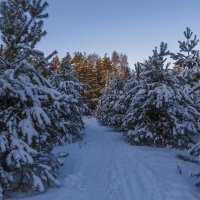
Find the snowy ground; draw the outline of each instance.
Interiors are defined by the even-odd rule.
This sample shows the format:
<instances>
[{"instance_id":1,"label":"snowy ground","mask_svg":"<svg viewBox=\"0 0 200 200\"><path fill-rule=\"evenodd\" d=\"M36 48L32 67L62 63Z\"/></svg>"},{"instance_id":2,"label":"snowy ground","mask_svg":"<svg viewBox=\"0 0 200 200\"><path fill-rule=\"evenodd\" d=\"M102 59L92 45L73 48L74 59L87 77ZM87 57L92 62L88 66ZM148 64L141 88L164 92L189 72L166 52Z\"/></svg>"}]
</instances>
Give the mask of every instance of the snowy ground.
<instances>
[{"instance_id":1,"label":"snowy ground","mask_svg":"<svg viewBox=\"0 0 200 200\"><path fill-rule=\"evenodd\" d=\"M195 200L200 199L200 192L194 185L195 179L191 178L190 173L198 168L193 164L181 161L176 158L178 151L164 148L163 149L146 147L132 146L125 141L122 134L114 132L110 128L99 126L94 118L86 119L85 118L86 128L84 132L86 134L83 142L70 145L56 149L59 151L66 151L70 153L70 156L66 158L65 166L59 171L59 178L61 181L61 187L57 188L51 189L44 193L36 196L23 198L14 198L14 200L100 200ZM182 174L180 175L176 166L181 166Z\"/></svg>"}]
</instances>

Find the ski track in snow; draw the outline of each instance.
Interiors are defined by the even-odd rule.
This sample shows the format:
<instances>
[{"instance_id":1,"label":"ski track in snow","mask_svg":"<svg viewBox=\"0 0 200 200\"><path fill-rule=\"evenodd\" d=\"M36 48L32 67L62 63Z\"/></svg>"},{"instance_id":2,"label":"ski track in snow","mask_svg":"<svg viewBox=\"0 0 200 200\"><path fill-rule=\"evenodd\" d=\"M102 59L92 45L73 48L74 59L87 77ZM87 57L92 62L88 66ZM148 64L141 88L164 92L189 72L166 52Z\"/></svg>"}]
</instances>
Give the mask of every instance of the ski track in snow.
<instances>
[{"instance_id":1,"label":"ski track in snow","mask_svg":"<svg viewBox=\"0 0 200 200\"><path fill-rule=\"evenodd\" d=\"M85 135L84 141L66 146L56 148L56 151L66 151L71 154L66 159L64 167L59 170L58 176L61 181L61 187L50 189L44 193L30 197L21 197L11 199L13 200L98 200L195 200L200 199L200 191L194 185L195 179L190 177L190 173L198 168L194 164L181 161L175 158L180 151L163 148L157 148L133 146L127 143L121 133L114 132L111 128L100 126L94 118L85 118L86 128L84 131ZM181 166L182 172L181 176L178 172L177 165Z\"/></svg>"}]
</instances>

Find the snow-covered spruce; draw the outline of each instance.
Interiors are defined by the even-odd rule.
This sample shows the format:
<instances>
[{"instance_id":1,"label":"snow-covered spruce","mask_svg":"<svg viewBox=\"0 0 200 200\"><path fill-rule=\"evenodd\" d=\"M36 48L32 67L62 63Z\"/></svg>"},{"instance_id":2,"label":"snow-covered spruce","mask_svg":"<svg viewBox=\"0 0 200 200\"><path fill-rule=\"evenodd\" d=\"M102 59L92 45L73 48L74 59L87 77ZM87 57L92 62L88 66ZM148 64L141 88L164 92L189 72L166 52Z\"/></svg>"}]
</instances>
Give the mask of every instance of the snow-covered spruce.
<instances>
[{"instance_id":1,"label":"snow-covered spruce","mask_svg":"<svg viewBox=\"0 0 200 200\"><path fill-rule=\"evenodd\" d=\"M63 99L63 95L52 87L48 80L44 78L43 74L45 73L48 63L48 58L45 58L42 52L36 50L35 46L46 33L43 29L43 19L49 15L43 12L47 6L47 3L40 0L31 1L25 0L2 0L0 6L0 29L2 36L3 45L0 51L0 181L0 192L6 192L19 189L24 190L30 189L42 192L46 185L58 185L55 174L56 169L62 165L62 158L66 154L55 154L51 153L53 145L61 140L61 135L57 129L60 115L58 107Z\"/></svg>"},{"instance_id":2,"label":"snow-covered spruce","mask_svg":"<svg viewBox=\"0 0 200 200\"><path fill-rule=\"evenodd\" d=\"M157 48L153 51L153 55L142 66L140 74L141 77L138 83L133 89L135 94L130 105L130 107L125 116L123 126L128 131L127 136L130 142L138 144L159 145L164 146L168 145L180 148L187 148L193 136L199 132L197 120L199 116L199 112L197 111L191 98L182 88L178 78L174 75L173 71L168 68L168 63L165 67L166 58L164 57L168 55L167 44L161 42L160 51L158 52Z\"/></svg>"},{"instance_id":3,"label":"snow-covered spruce","mask_svg":"<svg viewBox=\"0 0 200 200\"><path fill-rule=\"evenodd\" d=\"M78 80L75 76L72 68L66 56L62 61L60 68L60 70L53 76L52 81L54 85L56 90L57 90L62 93L63 98L61 102L58 106L57 108L59 112L59 125L58 129L61 134L62 132L63 139L68 141L72 141L72 139L76 139L81 137L80 134L80 130L84 129L84 124L82 119L83 115L88 113L88 108L84 102L83 103L83 98L81 97L80 92L84 90L86 86L78 81Z\"/></svg>"},{"instance_id":4,"label":"snow-covered spruce","mask_svg":"<svg viewBox=\"0 0 200 200\"><path fill-rule=\"evenodd\" d=\"M112 78L111 78L106 89L105 90L101 98L99 99L96 111L96 116L98 120L102 125L106 125L114 127L120 130L121 125L122 121L121 123L122 115L123 117L125 110L124 111L125 107L122 103L120 105L119 103L120 101L123 97L123 89L125 81L125 79L121 76L117 76Z\"/></svg>"}]
</instances>

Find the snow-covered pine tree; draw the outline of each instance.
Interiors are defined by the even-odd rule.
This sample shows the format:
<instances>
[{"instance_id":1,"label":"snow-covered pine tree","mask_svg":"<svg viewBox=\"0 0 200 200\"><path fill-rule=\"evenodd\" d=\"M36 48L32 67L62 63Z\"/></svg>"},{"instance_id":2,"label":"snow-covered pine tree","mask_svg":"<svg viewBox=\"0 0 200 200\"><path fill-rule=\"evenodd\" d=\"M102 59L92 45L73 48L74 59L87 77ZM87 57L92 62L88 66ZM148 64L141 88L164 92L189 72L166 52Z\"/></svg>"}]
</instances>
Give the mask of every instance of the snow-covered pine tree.
<instances>
[{"instance_id":1,"label":"snow-covered pine tree","mask_svg":"<svg viewBox=\"0 0 200 200\"><path fill-rule=\"evenodd\" d=\"M0 172L0 181L1 179L0 190L2 194L2 187L5 193L14 189L32 189L36 191L44 191L45 185L58 185L55 174L55 170L63 164L60 158L64 155L51 153L53 145L60 140L59 135L56 129L55 119L59 112L55 109L62 96L58 91L54 90L49 82L42 74L46 69L49 57L45 58L43 53L35 49L35 46L46 33L43 29L43 19L49 16L44 12L48 4L41 0L3 0L0 4L0 29L3 43L0 54Z\"/></svg>"},{"instance_id":2,"label":"snow-covered pine tree","mask_svg":"<svg viewBox=\"0 0 200 200\"><path fill-rule=\"evenodd\" d=\"M195 50L199 42L196 35L193 35L193 32L188 28L187 27L185 32L184 30L184 35L186 39L185 41L179 41L179 44L180 52L175 54L176 53L171 53L171 59L172 57L175 61L175 66L180 66L178 67L182 69L181 70L179 74L179 79L182 81L183 89L193 100L197 107L198 111L200 111L200 59L199 50ZM193 145L192 146L189 151L192 157L192 160L196 160L200 165L200 142L196 142L198 143ZM197 175L197 177L200 177L200 173L195 175ZM196 185L200 186L200 182ZM197 123L199 123L199 119L198 118ZM200 126L200 124L197 125Z\"/></svg>"},{"instance_id":3,"label":"snow-covered pine tree","mask_svg":"<svg viewBox=\"0 0 200 200\"><path fill-rule=\"evenodd\" d=\"M199 41L196 35L195 34L193 38L193 32L188 28L187 27L185 32L184 30L184 35L186 39L186 41L181 42L180 40L179 43L180 52L176 53L171 53L171 58L175 60L175 66L180 66L181 70L179 74L179 79L181 79L183 85L183 89L188 93L199 107L200 107L200 59L199 50L194 49L198 46Z\"/></svg>"},{"instance_id":4,"label":"snow-covered pine tree","mask_svg":"<svg viewBox=\"0 0 200 200\"><path fill-rule=\"evenodd\" d=\"M86 105L83 101L83 97L81 97L80 93L87 88L84 84L80 83L78 79L75 77L74 72L68 58L68 56L67 56L62 60L59 72L57 73L53 79L53 82L56 88L63 96L63 100L61 104L59 106L59 121L60 121L58 129L61 134L62 132L63 139L68 141L72 141L72 139L76 139L81 137L80 132L84 127L84 123L82 119L83 115L88 113L88 109Z\"/></svg>"},{"instance_id":5,"label":"snow-covered pine tree","mask_svg":"<svg viewBox=\"0 0 200 200\"><path fill-rule=\"evenodd\" d=\"M123 77L117 76L112 78L111 78L108 85L105 89L104 93L103 94L99 100L97 106L96 112L96 116L98 120L102 125L106 125L114 127L119 130L120 130L121 126L121 116L124 112L124 105L122 104L118 104L118 103L123 96L123 88L125 83L125 79Z\"/></svg>"},{"instance_id":6,"label":"snow-covered pine tree","mask_svg":"<svg viewBox=\"0 0 200 200\"><path fill-rule=\"evenodd\" d=\"M158 145L164 146L168 145L180 148L187 148L193 136L199 132L197 121L199 114L194 105L192 100L188 94L183 91L178 79L169 68L169 63L165 67L166 57L169 53L167 50L167 44L161 43L159 53L156 47L153 52L153 56L149 57L149 60L142 64L140 75L140 79L137 85L133 89L135 94L133 98L129 109L124 119L123 127L128 131L127 135L129 142L137 144Z\"/></svg>"},{"instance_id":7,"label":"snow-covered pine tree","mask_svg":"<svg viewBox=\"0 0 200 200\"><path fill-rule=\"evenodd\" d=\"M170 53L171 57L172 58L176 61L175 64L175 66L179 66L183 69L191 69L195 67L200 65L199 51L194 48L199 44L199 40L195 34L193 38L193 33L190 28L187 27L185 32L184 30L184 35L186 39L186 41L178 41L179 43L180 52L175 54L176 53Z\"/></svg>"}]
</instances>

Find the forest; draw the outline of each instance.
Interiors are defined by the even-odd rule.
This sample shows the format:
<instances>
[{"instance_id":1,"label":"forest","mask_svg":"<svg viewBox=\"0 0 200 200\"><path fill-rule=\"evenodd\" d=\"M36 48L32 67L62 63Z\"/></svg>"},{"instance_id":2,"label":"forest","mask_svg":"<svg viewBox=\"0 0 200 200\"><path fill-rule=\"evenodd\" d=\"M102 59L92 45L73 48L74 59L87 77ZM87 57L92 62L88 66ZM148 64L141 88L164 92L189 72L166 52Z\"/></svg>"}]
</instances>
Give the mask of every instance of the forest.
<instances>
[{"instance_id":1,"label":"forest","mask_svg":"<svg viewBox=\"0 0 200 200\"><path fill-rule=\"evenodd\" d=\"M88 106L91 110L95 110L97 103L98 99L101 95L103 91L108 84L109 80L115 77L119 76L125 79L129 78L131 74L131 70L129 66L128 59L127 55L113 51L111 59L106 53L102 59L98 54L94 53L87 55L86 53L76 52L71 56L69 52L67 52L65 57L60 60L58 56L56 56L52 59L51 66L49 69L49 74L56 73L60 71L60 67L63 61L72 67L74 74L78 80L82 83L86 85L87 89L83 92L83 96L85 96Z\"/></svg>"},{"instance_id":2,"label":"forest","mask_svg":"<svg viewBox=\"0 0 200 200\"><path fill-rule=\"evenodd\" d=\"M69 175L67 169L75 164L68 164L69 160L80 154L80 166L87 168L85 176L92 180L92 169L106 177L113 183L107 186L111 191L105 199L145 200L171 199L178 200L185 197L185 200L199 199L200 173L200 57L198 47L199 39L188 26L183 33L185 39L178 41L179 52L174 52L169 49L167 43L163 42L152 50L152 54L142 62L137 62L133 69L129 64L127 55L114 49L110 57L106 52L103 57L95 53L76 52L72 53L66 51L66 56L61 59L56 50L47 56L37 49L37 45L47 33L44 29L44 22L48 16L48 2L41 0L1 0L0 5L0 27L1 37L0 60L0 200L14 198L20 194L24 197L38 193L48 193L49 188L63 187L60 174L65 169L62 175L69 191L69 196L64 196L65 188L58 199L89 199L104 199L98 196L101 192L96 192L96 196L91 196L93 184L88 189L89 193L82 194L82 190L76 190L81 182L75 178L67 179ZM146 173L146 181L152 181L156 174L151 177L144 160L140 160L139 154L154 159L158 153L168 156L173 154L173 163L172 171L181 183L180 189L175 188L173 195L178 194L186 196L172 197L163 191L163 197L155 188L155 192L150 186L151 182L145 183L143 178L134 178L132 174L137 173L139 177ZM143 184L144 191L149 191L148 196L143 196L142 187L134 190L140 179ZM129 167L128 163L135 163L137 158L142 168L134 164ZM155 187L161 187L160 191L166 186L155 182ZM42 199L54 199L50 196L41 196ZM188 193L181 193L183 188L188 188ZM155 162L159 163L162 158L161 155ZM165 167L171 163L165 160ZM187 176L183 169L189 170ZM82 156L85 150L88 156ZM98 177L96 185L102 179ZM169 173L161 170L163 175ZM129 182L123 181L129 177ZM106 176L106 169L110 170ZM36 195L35 200L41 197ZM77 148L83 145L87 147ZM155 156L151 152L155 150ZM126 188L132 188L129 192ZM100 170L97 165L102 166ZM106 165L102 165L105 160ZM75 146L78 150L74 150Z\"/></svg>"}]
</instances>

